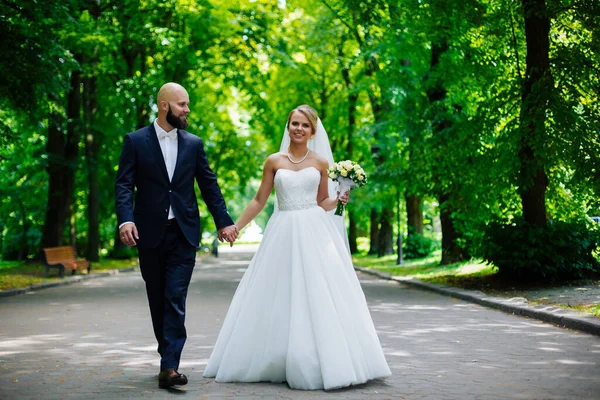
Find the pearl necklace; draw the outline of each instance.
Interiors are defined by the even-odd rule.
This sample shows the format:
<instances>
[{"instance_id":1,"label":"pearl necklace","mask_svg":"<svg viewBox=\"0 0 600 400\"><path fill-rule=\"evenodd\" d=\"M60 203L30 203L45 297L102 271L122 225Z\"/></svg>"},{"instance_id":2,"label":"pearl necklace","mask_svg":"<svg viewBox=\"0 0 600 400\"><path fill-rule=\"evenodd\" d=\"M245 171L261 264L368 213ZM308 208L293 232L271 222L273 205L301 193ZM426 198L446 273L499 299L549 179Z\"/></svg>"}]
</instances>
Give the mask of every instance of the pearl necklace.
<instances>
[{"instance_id":1,"label":"pearl necklace","mask_svg":"<svg viewBox=\"0 0 600 400\"><path fill-rule=\"evenodd\" d=\"M293 161L289 154L290 153L286 153L287 157L291 163L296 164L302 163L307 157L310 151L310 149L307 149L307 153L304 156L300 161Z\"/></svg>"}]
</instances>

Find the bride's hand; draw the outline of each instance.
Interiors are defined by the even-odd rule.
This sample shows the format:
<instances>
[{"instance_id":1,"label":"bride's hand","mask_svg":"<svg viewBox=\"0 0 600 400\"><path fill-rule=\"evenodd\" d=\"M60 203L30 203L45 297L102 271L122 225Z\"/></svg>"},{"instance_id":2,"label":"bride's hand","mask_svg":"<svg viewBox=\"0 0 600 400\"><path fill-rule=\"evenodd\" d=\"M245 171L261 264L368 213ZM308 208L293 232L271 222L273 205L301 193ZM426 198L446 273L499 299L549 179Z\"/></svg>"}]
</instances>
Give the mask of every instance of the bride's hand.
<instances>
[{"instance_id":1,"label":"bride's hand","mask_svg":"<svg viewBox=\"0 0 600 400\"><path fill-rule=\"evenodd\" d=\"M349 201L350 200L349 195L350 191L347 191L347 192L338 196L338 198L342 203L345 206Z\"/></svg>"}]
</instances>

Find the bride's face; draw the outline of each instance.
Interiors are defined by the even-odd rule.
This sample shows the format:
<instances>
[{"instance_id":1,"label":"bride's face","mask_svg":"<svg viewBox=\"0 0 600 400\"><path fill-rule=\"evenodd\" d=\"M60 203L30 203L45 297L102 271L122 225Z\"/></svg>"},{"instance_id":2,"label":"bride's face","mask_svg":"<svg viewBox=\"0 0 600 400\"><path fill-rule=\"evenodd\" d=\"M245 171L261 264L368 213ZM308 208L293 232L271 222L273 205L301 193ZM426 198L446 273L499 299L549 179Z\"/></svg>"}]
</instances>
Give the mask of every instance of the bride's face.
<instances>
[{"instance_id":1,"label":"bride's face","mask_svg":"<svg viewBox=\"0 0 600 400\"><path fill-rule=\"evenodd\" d=\"M310 138L313 134L313 130L310 123L308 118L302 113L298 111L295 111L290 118L288 126L288 130L290 137L291 142L299 144L303 144L307 143Z\"/></svg>"}]
</instances>

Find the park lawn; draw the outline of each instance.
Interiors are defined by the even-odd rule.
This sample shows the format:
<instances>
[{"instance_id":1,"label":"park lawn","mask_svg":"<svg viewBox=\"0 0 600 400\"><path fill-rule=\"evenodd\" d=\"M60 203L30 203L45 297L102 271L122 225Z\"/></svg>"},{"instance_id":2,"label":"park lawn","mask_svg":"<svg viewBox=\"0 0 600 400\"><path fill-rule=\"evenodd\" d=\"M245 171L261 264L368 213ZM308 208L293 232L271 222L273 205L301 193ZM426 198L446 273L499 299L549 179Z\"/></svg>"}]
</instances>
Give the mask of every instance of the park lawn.
<instances>
[{"instance_id":1,"label":"park lawn","mask_svg":"<svg viewBox=\"0 0 600 400\"><path fill-rule=\"evenodd\" d=\"M564 308L568 308L576 310L583 313L589 313L596 316L600 318L600 304L581 304L583 305L570 306L564 305Z\"/></svg>"},{"instance_id":2,"label":"park lawn","mask_svg":"<svg viewBox=\"0 0 600 400\"><path fill-rule=\"evenodd\" d=\"M50 277L45 277L45 266L41 263L35 263L12 261L0 261L0 290L4 290L22 288L45 282L56 281L61 279L58 275L58 271L55 267L50 270ZM137 266L138 262L137 258L119 260L115 259L102 259L98 262L92 263L92 273L102 271ZM86 271L78 271L77 274L86 274ZM67 272L65 276L69 276Z\"/></svg>"},{"instance_id":3,"label":"park lawn","mask_svg":"<svg viewBox=\"0 0 600 400\"><path fill-rule=\"evenodd\" d=\"M477 290L492 296L507 297L527 297L527 289L532 287L551 286L543 283L531 284L503 280L497 273L497 268L480 260L472 260L465 262L441 266L439 264L441 254L437 252L430 257L405 261L404 265L396 265L397 255L390 255L379 258L362 254L352 256L354 265L390 274L392 276L418 279L424 281L470 290ZM552 305L594 315L600 318L600 304L582 304L571 306L564 304L553 304Z\"/></svg>"},{"instance_id":4,"label":"park lawn","mask_svg":"<svg viewBox=\"0 0 600 400\"><path fill-rule=\"evenodd\" d=\"M446 284L450 286L467 287L478 281L484 281L496 274L496 268L487 264L480 260L472 260L464 262L440 266L439 263L441 255L439 251L428 257L419 259L405 260L404 265L396 265L397 255L391 255L379 258L374 256L364 255L353 255L353 261L355 265L369 269L373 269L390 274L392 276L407 277L411 277L430 282Z\"/></svg>"}]
</instances>

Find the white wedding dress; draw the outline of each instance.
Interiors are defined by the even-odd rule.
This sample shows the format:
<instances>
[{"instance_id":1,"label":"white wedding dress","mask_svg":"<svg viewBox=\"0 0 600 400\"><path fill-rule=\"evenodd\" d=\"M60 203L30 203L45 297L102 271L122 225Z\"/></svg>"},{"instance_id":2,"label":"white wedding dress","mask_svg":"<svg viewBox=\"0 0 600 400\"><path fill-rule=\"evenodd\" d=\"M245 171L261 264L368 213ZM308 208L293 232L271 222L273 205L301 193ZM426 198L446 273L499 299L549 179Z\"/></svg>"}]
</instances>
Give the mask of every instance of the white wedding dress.
<instances>
[{"instance_id":1,"label":"white wedding dress","mask_svg":"<svg viewBox=\"0 0 600 400\"><path fill-rule=\"evenodd\" d=\"M278 169L275 175L274 184L280 210L269 219L261 244L238 286L203 377L216 377L216 382L287 382L291 388L310 390L339 388L363 383L372 379L391 375L369 312L366 301L341 235L329 216L316 202L320 173L314 166L297 171Z\"/></svg>"}]
</instances>

